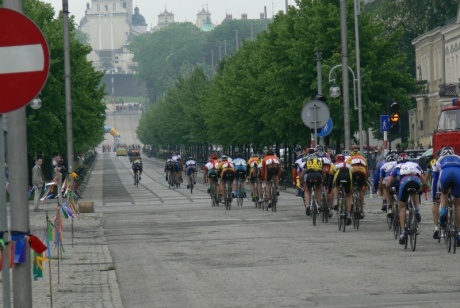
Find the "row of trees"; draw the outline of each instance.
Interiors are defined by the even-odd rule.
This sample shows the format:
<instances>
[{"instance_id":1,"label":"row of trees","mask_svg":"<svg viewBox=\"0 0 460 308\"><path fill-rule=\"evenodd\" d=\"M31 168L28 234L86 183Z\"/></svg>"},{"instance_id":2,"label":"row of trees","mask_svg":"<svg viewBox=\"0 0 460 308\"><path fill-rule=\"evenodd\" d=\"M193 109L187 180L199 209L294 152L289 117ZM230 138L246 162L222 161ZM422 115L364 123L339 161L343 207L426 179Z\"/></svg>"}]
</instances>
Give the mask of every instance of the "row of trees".
<instances>
[{"instance_id":1,"label":"row of trees","mask_svg":"<svg viewBox=\"0 0 460 308\"><path fill-rule=\"evenodd\" d=\"M205 66L196 66L192 74L167 81L174 84L162 99L153 104L139 125L138 136L143 143L159 145L221 144L225 146L238 145L308 144L310 132L301 121L300 114L303 104L317 94L317 76L315 51L319 48L322 52L323 84L328 85L327 74L334 65L341 64L341 47L340 10L338 1L326 0L322 1L298 1L298 8L290 7L287 14L279 13L265 31L260 32L255 40L245 40L243 46L233 55L222 60L214 78L209 78ZM406 110L411 106L409 95L417 90L412 67L408 67L407 56L401 43L405 30L401 27L390 30L375 14L365 13L360 16L361 74L362 80L363 128L378 127L380 114L387 114L388 97L399 101ZM206 45L205 34L199 31L189 31L181 35L172 35L182 28L189 29L188 25L180 24L140 38L133 46L135 59L139 64L140 75L151 90L162 83L155 83L154 78L166 79L163 71L171 66L154 69L147 58L166 62L179 52L166 48L171 54L165 57L151 48L154 41L158 44L167 41L181 46L180 51L189 55L194 54L197 63L200 57L199 51ZM335 126L331 136L337 143L343 142L344 131L342 98L336 99L326 97ZM349 64L355 72L355 54L354 15L348 13ZM352 131L357 132L358 116L356 112L351 112ZM227 32L221 36L229 38L234 36L235 30L226 26ZM353 12L353 0L347 3L347 12ZM178 58L174 62L179 65L184 58ZM179 41L181 37L186 37L187 41ZM340 70L336 80L340 83ZM142 76L149 75L149 79Z\"/></svg>"},{"instance_id":2,"label":"row of trees","mask_svg":"<svg viewBox=\"0 0 460 308\"><path fill-rule=\"evenodd\" d=\"M35 110L27 107L26 111L27 117L27 130L28 152L30 157L42 156L51 157L58 153L66 157L67 148L66 129L65 75L64 64L63 21L62 15L54 17L55 13L51 4L36 0L23 0L23 12L37 24L46 38L50 52L50 72L46 83L39 96L43 103L41 109ZM89 46L79 41L76 37L77 33L73 18L70 22L71 37L70 42L72 79L71 80L73 117L74 153L82 153L99 144L104 139L105 107L103 101L106 92L100 84L103 74L96 71L86 57L91 50ZM0 0L0 7L4 2Z\"/></svg>"}]
</instances>

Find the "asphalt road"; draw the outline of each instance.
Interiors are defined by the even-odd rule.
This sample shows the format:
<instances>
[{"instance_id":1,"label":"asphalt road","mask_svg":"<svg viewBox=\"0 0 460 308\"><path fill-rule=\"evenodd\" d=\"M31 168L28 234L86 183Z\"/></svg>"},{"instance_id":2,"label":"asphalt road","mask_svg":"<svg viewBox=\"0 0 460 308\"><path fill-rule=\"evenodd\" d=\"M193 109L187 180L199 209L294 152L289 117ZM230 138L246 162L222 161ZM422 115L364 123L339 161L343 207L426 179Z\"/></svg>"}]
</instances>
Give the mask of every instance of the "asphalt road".
<instances>
[{"instance_id":1,"label":"asphalt road","mask_svg":"<svg viewBox=\"0 0 460 308\"><path fill-rule=\"evenodd\" d=\"M115 153L104 153L102 176L103 180L102 201L98 209L104 216L104 230L115 265L123 307L395 307L458 307L460 299L459 255L447 254L444 244L439 244L432 239L431 204L423 204L421 231L415 253L399 245L387 227L384 214L380 210L381 199L366 197L366 217L361 223L359 230L348 227L345 233L339 232L335 215L328 224L320 223L315 227L305 214L301 199L286 191L281 192L277 214L260 210L247 200L240 208L234 203L230 212L222 206L213 208L200 177L192 195L184 186L177 189L169 189L164 177L164 162L144 157L144 172L139 188L133 186L129 160L124 157L115 157ZM138 143L135 132L140 116L126 112L117 114L108 113L107 124L114 126L128 144Z\"/></svg>"},{"instance_id":2,"label":"asphalt road","mask_svg":"<svg viewBox=\"0 0 460 308\"><path fill-rule=\"evenodd\" d=\"M337 229L336 214L328 224L319 222L316 227L312 225L312 220L305 215L301 199L286 191L281 191L277 213L259 210L247 199L242 207L237 207L235 201L229 212L223 206L213 207L200 177L192 195L183 185L177 189L169 189L163 173L164 162L144 157L144 172L139 188L134 187L128 157L115 157L115 153L104 153L103 186L103 203L97 210L104 213L104 230L115 265L117 278L124 307L395 307L458 307L460 298L459 255L447 254L445 246L432 240L431 206L427 203L423 205L421 231L415 253L400 246L386 226L385 216L380 210L380 198L366 198L366 216L357 231L350 225L344 234Z\"/></svg>"}]
</instances>

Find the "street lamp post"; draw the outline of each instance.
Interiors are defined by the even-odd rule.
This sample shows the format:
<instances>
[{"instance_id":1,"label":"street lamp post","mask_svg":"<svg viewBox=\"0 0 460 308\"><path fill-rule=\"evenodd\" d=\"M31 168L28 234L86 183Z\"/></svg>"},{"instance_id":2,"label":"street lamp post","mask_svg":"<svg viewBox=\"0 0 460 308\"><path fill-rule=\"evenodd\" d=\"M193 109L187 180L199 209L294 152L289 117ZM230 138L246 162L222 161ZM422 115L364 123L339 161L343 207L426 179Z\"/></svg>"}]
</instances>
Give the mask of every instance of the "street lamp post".
<instances>
[{"instance_id":1,"label":"street lamp post","mask_svg":"<svg viewBox=\"0 0 460 308\"><path fill-rule=\"evenodd\" d=\"M359 134L363 133L362 132L362 109L360 104L359 103L357 107L356 97L357 98L356 84L358 80L355 76L354 72L349 66L348 68L349 72L351 72L353 79L354 104L355 110L358 110L359 130ZM329 74L329 83L333 83L329 91L329 93L333 98L337 98L341 95L341 91L339 86L336 84L336 80L335 78L331 78L332 73L339 67L342 67L342 64L334 66L330 71ZM360 151L362 154L363 150L363 146L362 137L360 134ZM349 147L347 148L345 149L349 149Z\"/></svg>"}]
</instances>

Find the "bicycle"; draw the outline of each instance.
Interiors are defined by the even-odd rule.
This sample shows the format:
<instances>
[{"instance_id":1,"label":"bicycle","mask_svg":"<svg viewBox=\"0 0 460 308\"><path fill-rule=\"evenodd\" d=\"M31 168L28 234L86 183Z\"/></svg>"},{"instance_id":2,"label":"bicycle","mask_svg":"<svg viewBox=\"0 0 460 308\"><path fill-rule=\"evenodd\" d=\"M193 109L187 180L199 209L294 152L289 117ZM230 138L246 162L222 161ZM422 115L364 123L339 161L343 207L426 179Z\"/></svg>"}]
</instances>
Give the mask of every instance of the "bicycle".
<instances>
[{"instance_id":1,"label":"bicycle","mask_svg":"<svg viewBox=\"0 0 460 308\"><path fill-rule=\"evenodd\" d=\"M324 187L323 185L322 190L321 201L321 205L320 210L322 214L322 222L328 223L330 208L329 210L327 196L325 185Z\"/></svg>"},{"instance_id":2,"label":"bicycle","mask_svg":"<svg viewBox=\"0 0 460 308\"><path fill-rule=\"evenodd\" d=\"M271 183L271 196L272 212L274 212L276 213L277 206L277 202L278 198L276 188L273 177L272 176Z\"/></svg>"},{"instance_id":3,"label":"bicycle","mask_svg":"<svg viewBox=\"0 0 460 308\"><path fill-rule=\"evenodd\" d=\"M313 183L311 191L311 197L309 207L313 222L313 225L316 226L316 222L318 214L318 202L316 196L316 182L317 180L313 178L314 179L309 179L310 183ZM308 186L309 185L305 185L306 189L309 189Z\"/></svg>"},{"instance_id":4,"label":"bicycle","mask_svg":"<svg viewBox=\"0 0 460 308\"><path fill-rule=\"evenodd\" d=\"M237 206L241 206L243 205L244 197L243 199L244 192L242 186L242 182L244 179L242 175L238 175L237 178L238 179L237 184L237 195L238 193L237 200Z\"/></svg>"},{"instance_id":5,"label":"bicycle","mask_svg":"<svg viewBox=\"0 0 460 308\"><path fill-rule=\"evenodd\" d=\"M405 244L405 249L407 249L408 241L410 241L412 251L415 251L417 241L418 223L416 217L416 211L414 203L413 198L417 191L413 188L409 188L408 191L409 195L409 199L407 204L406 215L406 224L405 229L406 233Z\"/></svg>"},{"instance_id":6,"label":"bicycle","mask_svg":"<svg viewBox=\"0 0 460 308\"><path fill-rule=\"evenodd\" d=\"M449 253L452 251L453 254L455 254L457 245L457 237L459 229L458 228L456 224L456 217L455 208L453 205L452 196L449 192L448 196L447 211L447 222L445 228L445 239L447 251Z\"/></svg>"},{"instance_id":7,"label":"bicycle","mask_svg":"<svg viewBox=\"0 0 460 308\"><path fill-rule=\"evenodd\" d=\"M192 194L193 192L193 190L195 182L195 173L190 174L192 175L188 175L188 179L190 184L190 190Z\"/></svg>"},{"instance_id":8,"label":"bicycle","mask_svg":"<svg viewBox=\"0 0 460 308\"><path fill-rule=\"evenodd\" d=\"M341 180L339 185L338 206L338 224L339 232L341 229L344 233L345 232L347 219L347 215L345 197L345 190L344 185L348 182L344 180Z\"/></svg>"},{"instance_id":9,"label":"bicycle","mask_svg":"<svg viewBox=\"0 0 460 308\"><path fill-rule=\"evenodd\" d=\"M136 188L138 188L139 182L139 173L136 169L134 176L134 180Z\"/></svg>"},{"instance_id":10,"label":"bicycle","mask_svg":"<svg viewBox=\"0 0 460 308\"><path fill-rule=\"evenodd\" d=\"M355 179L353 186L352 205L352 214L353 224L355 229L359 229L359 224L361 216L360 209L360 200L359 195L360 197L359 188L357 184L357 182Z\"/></svg>"},{"instance_id":11,"label":"bicycle","mask_svg":"<svg viewBox=\"0 0 460 308\"><path fill-rule=\"evenodd\" d=\"M395 187L391 187L390 197L391 199L390 205L388 205L387 210L387 217L386 219L388 228L391 230L392 229L394 225L395 213L398 201L397 198L395 190ZM391 204L392 214L388 213Z\"/></svg>"},{"instance_id":12,"label":"bicycle","mask_svg":"<svg viewBox=\"0 0 460 308\"><path fill-rule=\"evenodd\" d=\"M259 197L259 209L261 208L263 211L267 205L268 206L266 203L267 203L266 183L262 180L261 184L262 188L262 195L260 199Z\"/></svg>"},{"instance_id":13,"label":"bicycle","mask_svg":"<svg viewBox=\"0 0 460 308\"><path fill-rule=\"evenodd\" d=\"M168 183L169 189L174 188L175 188L176 184L176 172L175 170L171 170L169 173L168 179Z\"/></svg>"},{"instance_id":14,"label":"bicycle","mask_svg":"<svg viewBox=\"0 0 460 308\"><path fill-rule=\"evenodd\" d=\"M225 191L226 189L224 200L226 210L231 210L232 194L231 183L232 185L233 180L233 176L231 173L227 173L225 176Z\"/></svg>"},{"instance_id":15,"label":"bicycle","mask_svg":"<svg viewBox=\"0 0 460 308\"><path fill-rule=\"evenodd\" d=\"M212 207L219 206L219 200L217 192L217 175L213 174L211 174L209 179L210 181L210 190L209 190L211 198L212 206Z\"/></svg>"},{"instance_id":16,"label":"bicycle","mask_svg":"<svg viewBox=\"0 0 460 308\"><path fill-rule=\"evenodd\" d=\"M392 187L393 201L393 210L394 216L393 214L392 224L394 236L395 239L398 239L400 232L400 225L399 206L399 202L396 191L395 187Z\"/></svg>"}]
</instances>

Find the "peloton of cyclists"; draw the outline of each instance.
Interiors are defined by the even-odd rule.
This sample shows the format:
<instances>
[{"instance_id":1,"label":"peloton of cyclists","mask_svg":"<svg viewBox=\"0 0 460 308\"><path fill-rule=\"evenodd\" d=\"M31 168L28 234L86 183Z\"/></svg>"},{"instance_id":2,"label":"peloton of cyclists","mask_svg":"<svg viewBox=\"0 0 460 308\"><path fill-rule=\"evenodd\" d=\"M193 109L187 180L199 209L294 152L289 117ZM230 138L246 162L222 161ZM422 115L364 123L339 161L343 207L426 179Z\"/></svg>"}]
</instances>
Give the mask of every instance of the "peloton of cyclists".
<instances>
[{"instance_id":1,"label":"peloton of cyclists","mask_svg":"<svg viewBox=\"0 0 460 308\"><path fill-rule=\"evenodd\" d=\"M140 182L142 173L143 169L143 166L141 157L139 152L135 152L133 157L132 168L132 169L134 173L134 185L136 185L136 173L139 172L139 180Z\"/></svg>"}]
</instances>

